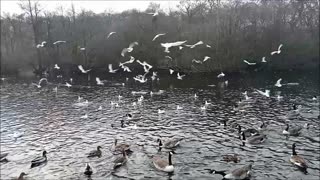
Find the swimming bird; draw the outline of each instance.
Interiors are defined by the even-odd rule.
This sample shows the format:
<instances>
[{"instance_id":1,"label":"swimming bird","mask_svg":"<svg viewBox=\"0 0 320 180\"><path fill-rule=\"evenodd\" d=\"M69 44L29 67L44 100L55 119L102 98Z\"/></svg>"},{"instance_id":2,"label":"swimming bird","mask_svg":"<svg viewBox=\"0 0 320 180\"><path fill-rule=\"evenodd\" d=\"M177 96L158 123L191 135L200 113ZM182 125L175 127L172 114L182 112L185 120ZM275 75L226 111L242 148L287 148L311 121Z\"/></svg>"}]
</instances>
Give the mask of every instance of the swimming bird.
<instances>
[{"instance_id":1,"label":"swimming bird","mask_svg":"<svg viewBox=\"0 0 320 180\"><path fill-rule=\"evenodd\" d=\"M229 162L233 162L236 163L240 162L240 158L236 155L238 154L233 154L235 155L224 155L223 157L223 161Z\"/></svg>"},{"instance_id":2,"label":"swimming bird","mask_svg":"<svg viewBox=\"0 0 320 180\"><path fill-rule=\"evenodd\" d=\"M104 83L99 79L101 78L97 77L96 78L97 85L104 85Z\"/></svg>"},{"instance_id":3,"label":"swimming bird","mask_svg":"<svg viewBox=\"0 0 320 180\"><path fill-rule=\"evenodd\" d=\"M101 146L97 146L97 150L93 150L89 152L87 157L89 158L94 157L99 157L100 158L102 154L102 151L100 150L101 148Z\"/></svg>"},{"instance_id":4,"label":"swimming bird","mask_svg":"<svg viewBox=\"0 0 320 180\"><path fill-rule=\"evenodd\" d=\"M260 62L264 63L268 62L267 61L266 62L265 57L262 57L262 61Z\"/></svg>"},{"instance_id":5,"label":"swimming bird","mask_svg":"<svg viewBox=\"0 0 320 180\"><path fill-rule=\"evenodd\" d=\"M275 85L277 87L282 87L281 80L283 79L281 78L279 79L278 79Z\"/></svg>"},{"instance_id":6,"label":"swimming bird","mask_svg":"<svg viewBox=\"0 0 320 180\"><path fill-rule=\"evenodd\" d=\"M113 70L112 65L113 64L110 64L108 65L109 73L116 73L116 72L118 69Z\"/></svg>"},{"instance_id":7,"label":"swimming bird","mask_svg":"<svg viewBox=\"0 0 320 180\"><path fill-rule=\"evenodd\" d=\"M83 119L87 119L88 118L88 114L87 113L79 118Z\"/></svg>"},{"instance_id":8,"label":"swimming bird","mask_svg":"<svg viewBox=\"0 0 320 180\"><path fill-rule=\"evenodd\" d=\"M163 144L161 139L157 139L157 141L159 144L159 148L161 148L172 149L177 147L183 139L184 138L175 138L167 140L166 140Z\"/></svg>"},{"instance_id":9,"label":"swimming bird","mask_svg":"<svg viewBox=\"0 0 320 180\"><path fill-rule=\"evenodd\" d=\"M31 83L37 87L37 88L41 88L42 86L41 85L43 81L49 82L47 80L47 78L41 78L38 83L39 84L33 83Z\"/></svg>"},{"instance_id":10,"label":"swimming bird","mask_svg":"<svg viewBox=\"0 0 320 180\"><path fill-rule=\"evenodd\" d=\"M167 33L162 33L158 34L155 36L153 36L155 37L151 40L154 41L159 37L165 35Z\"/></svg>"},{"instance_id":11,"label":"swimming bird","mask_svg":"<svg viewBox=\"0 0 320 180\"><path fill-rule=\"evenodd\" d=\"M165 110L158 109L158 114L162 114L165 113Z\"/></svg>"},{"instance_id":12,"label":"swimming bird","mask_svg":"<svg viewBox=\"0 0 320 180\"><path fill-rule=\"evenodd\" d=\"M56 64L55 63L54 69L58 69L59 71L60 67Z\"/></svg>"},{"instance_id":13,"label":"swimming bird","mask_svg":"<svg viewBox=\"0 0 320 180\"><path fill-rule=\"evenodd\" d=\"M208 56L205 56L203 60L203 62L207 61L208 60L212 58Z\"/></svg>"},{"instance_id":14,"label":"swimming bird","mask_svg":"<svg viewBox=\"0 0 320 180\"><path fill-rule=\"evenodd\" d=\"M113 34L117 33L115 32L110 32L107 37L107 39Z\"/></svg>"},{"instance_id":15,"label":"swimming bird","mask_svg":"<svg viewBox=\"0 0 320 180\"><path fill-rule=\"evenodd\" d=\"M298 126L289 128L289 124L286 124L286 128L284 129L282 133L285 135L295 136L299 136L301 132L301 131L303 128L303 126Z\"/></svg>"},{"instance_id":16,"label":"swimming bird","mask_svg":"<svg viewBox=\"0 0 320 180\"><path fill-rule=\"evenodd\" d=\"M212 104L213 103L210 103L206 101L205 102L205 106L208 106Z\"/></svg>"},{"instance_id":17,"label":"swimming bird","mask_svg":"<svg viewBox=\"0 0 320 180\"><path fill-rule=\"evenodd\" d=\"M56 41L52 44L57 45L62 43L66 43L66 41L63 41L60 40Z\"/></svg>"},{"instance_id":18,"label":"swimming bird","mask_svg":"<svg viewBox=\"0 0 320 180\"><path fill-rule=\"evenodd\" d=\"M182 45L188 41L176 41L178 42L165 43L161 43L161 46L165 48L164 52L169 53L170 52L169 49L171 47L178 46Z\"/></svg>"},{"instance_id":19,"label":"swimming bird","mask_svg":"<svg viewBox=\"0 0 320 180\"><path fill-rule=\"evenodd\" d=\"M199 45L203 44L203 41L198 41L198 42L192 45L185 45L188 47L193 48Z\"/></svg>"},{"instance_id":20,"label":"swimming bird","mask_svg":"<svg viewBox=\"0 0 320 180\"><path fill-rule=\"evenodd\" d=\"M183 77L187 75L183 74L185 75L180 75L178 71L177 75L177 79L182 80L183 80Z\"/></svg>"},{"instance_id":21,"label":"swimming bird","mask_svg":"<svg viewBox=\"0 0 320 180\"><path fill-rule=\"evenodd\" d=\"M262 95L268 97L270 97L270 90L265 90L265 92L261 91L256 89L257 92Z\"/></svg>"},{"instance_id":22,"label":"swimming bird","mask_svg":"<svg viewBox=\"0 0 320 180\"><path fill-rule=\"evenodd\" d=\"M217 174L219 174L223 176L223 179L238 180L243 180L249 178L250 176L251 171L252 167L252 163L248 164L250 165L246 165L240 168L235 169L229 173L227 175L226 171L222 171L210 170L210 173Z\"/></svg>"},{"instance_id":23,"label":"swimming bird","mask_svg":"<svg viewBox=\"0 0 320 180\"><path fill-rule=\"evenodd\" d=\"M20 174L17 180L24 180L24 176L28 174L25 173L24 172L20 173Z\"/></svg>"},{"instance_id":24,"label":"swimming bird","mask_svg":"<svg viewBox=\"0 0 320 180\"><path fill-rule=\"evenodd\" d=\"M315 96L313 96L312 100L315 101L317 101L317 97Z\"/></svg>"},{"instance_id":25,"label":"swimming bird","mask_svg":"<svg viewBox=\"0 0 320 180\"><path fill-rule=\"evenodd\" d=\"M31 168L35 167L47 162L47 155L46 157L47 152L44 150L42 154L42 156L39 156L37 157L31 161Z\"/></svg>"},{"instance_id":26,"label":"swimming bird","mask_svg":"<svg viewBox=\"0 0 320 180\"><path fill-rule=\"evenodd\" d=\"M225 75L222 71L217 77L217 78L221 78L225 76Z\"/></svg>"},{"instance_id":27,"label":"swimming bird","mask_svg":"<svg viewBox=\"0 0 320 180\"><path fill-rule=\"evenodd\" d=\"M283 45L284 44L280 44L277 51L274 51L270 53L272 55L276 54L280 54L281 52L281 48Z\"/></svg>"},{"instance_id":28,"label":"swimming bird","mask_svg":"<svg viewBox=\"0 0 320 180\"><path fill-rule=\"evenodd\" d=\"M177 108L175 109L180 110L182 110L184 108L182 107L178 105L177 104Z\"/></svg>"},{"instance_id":29,"label":"swimming bird","mask_svg":"<svg viewBox=\"0 0 320 180\"><path fill-rule=\"evenodd\" d=\"M144 98L142 95L138 98L138 102L142 102Z\"/></svg>"},{"instance_id":30,"label":"swimming bird","mask_svg":"<svg viewBox=\"0 0 320 180\"><path fill-rule=\"evenodd\" d=\"M131 152L130 147L130 145L123 143L118 144L117 142L118 142L116 138L112 148L114 152L115 151L118 151L123 152L121 151Z\"/></svg>"},{"instance_id":31,"label":"swimming bird","mask_svg":"<svg viewBox=\"0 0 320 180\"><path fill-rule=\"evenodd\" d=\"M154 164L155 168L161 171L168 172L172 172L174 171L174 167L172 163L172 154L174 153L170 152L169 153L168 160L162 159L161 158L156 156L152 158L153 166Z\"/></svg>"},{"instance_id":32,"label":"swimming bird","mask_svg":"<svg viewBox=\"0 0 320 180\"><path fill-rule=\"evenodd\" d=\"M266 135L262 134L259 134L249 137L247 140L244 132L240 133L242 134L242 139L243 137L242 142L243 144L241 145L245 146L245 143L251 144L256 145L254 144L259 144L263 143L266 139Z\"/></svg>"},{"instance_id":33,"label":"swimming bird","mask_svg":"<svg viewBox=\"0 0 320 180\"><path fill-rule=\"evenodd\" d=\"M297 144L293 143L292 148L292 154L290 158L290 162L296 166L306 174L308 173L307 170L308 166L306 162L303 157L302 157L298 155L297 154L295 150L296 145Z\"/></svg>"},{"instance_id":34,"label":"swimming bird","mask_svg":"<svg viewBox=\"0 0 320 180\"><path fill-rule=\"evenodd\" d=\"M43 46L44 48L47 43L48 42L44 41L40 44L37 44L36 47L39 48L41 47L42 48Z\"/></svg>"},{"instance_id":35,"label":"swimming bird","mask_svg":"<svg viewBox=\"0 0 320 180\"><path fill-rule=\"evenodd\" d=\"M127 154L126 156L126 151L124 150L122 150L122 156L118 157L113 161L114 165L113 168L115 169L122 166L122 165L126 164L126 163L128 159Z\"/></svg>"},{"instance_id":36,"label":"swimming bird","mask_svg":"<svg viewBox=\"0 0 320 180\"><path fill-rule=\"evenodd\" d=\"M174 73L174 70L170 69L169 68L169 73L172 74Z\"/></svg>"},{"instance_id":37,"label":"swimming bird","mask_svg":"<svg viewBox=\"0 0 320 180\"><path fill-rule=\"evenodd\" d=\"M91 69L87 70L84 70L83 66L82 65L78 65L78 69L83 73L89 73L87 72L91 71Z\"/></svg>"},{"instance_id":38,"label":"swimming bird","mask_svg":"<svg viewBox=\"0 0 320 180\"><path fill-rule=\"evenodd\" d=\"M197 99L198 97L196 93L195 92L194 98Z\"/></svg>"},{"instance_id":39,"label":"swimming bird","mask_svg":"<svg viewBox=\"0 0 320 180\"><path fill-rule=\"evenodd\" d=\"M91 168L89 163L86 163L86 167L84 173L85 175L90 176L93 174L92 168Z\"/></svg>"},{"instance_id":40,"label":"swimming bird","mask_svg":"<svg viewBox=\"0 0 320 180\"><path fill-rule=\"evenodd\" d=\"M98 110L102 110L103 109L102 106L99 106Z\"/></svg>"},{"instance_id":41,"label":"swimming bird","mask_svg":"<svg viewBox=\"0 0 320 180\"><path fill-rule=\"evenodd\" d=\"M133 47L139 45L139 43L137 42L133 42L131 43L130 43L128 48L124 48L121 53L121 57L122 55L124 57L127 52L132 52L133 51Z\"/></svg>"},{"instance_id":42,"label":"swimming bird","mask_svg":"<svg viewBox=\"0 0 320 180\"><path fill-rule=\"evenodd\" d=\"M252 63L247 61L248 60L243 60L243 62L249 65L256 65L256 63Z\"/></svg>"},{"instance_id":43,"label":"swimming bird","mask_svg":"<svg viewBox=\"0 0 320 180\"><path fill-rule=\"evenodd\" d=\"M238 132L241 136L243 132L247 138L248 137L249 137L259 134L259 131L253 128L249 128L249 129L242 130L242 126L240 125L238 125Z\"/></svg>"},{"instance_id":44,"label":"swimming bird","mask_svg":"<svg viewBox=\"0 0 320 180\"><path fill-rule=\"evenodd\" d=\"M208 108L205 106L206 105L202 106L199 108L203 111L204 111Z\"/></svg>"}]
</instances>

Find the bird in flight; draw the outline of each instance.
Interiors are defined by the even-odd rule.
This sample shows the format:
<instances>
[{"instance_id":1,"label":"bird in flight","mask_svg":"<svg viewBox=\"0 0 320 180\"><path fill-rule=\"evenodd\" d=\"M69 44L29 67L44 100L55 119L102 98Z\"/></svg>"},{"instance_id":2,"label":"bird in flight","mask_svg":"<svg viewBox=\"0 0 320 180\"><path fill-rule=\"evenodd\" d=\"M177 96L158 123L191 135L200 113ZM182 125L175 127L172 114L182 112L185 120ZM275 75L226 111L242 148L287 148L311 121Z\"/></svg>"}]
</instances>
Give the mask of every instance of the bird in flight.
<instances>
[{"instance_id":1,"label":"bird in flight","mask_svg":"<svg viewBox=\"0 0 320 180\"><path fill-rule=\"evenodd\" d=\"M248 60L243 60L243 62L249 65L256 65L256 63L252 63L247 61Z\"/></svg>"},{"instance_id":2,"label":"bird in flight","mask_svg":"<svg viewBox=\"0 0 320 180\"><path fill-rule=\"evenodd\" d=\"M66 41L62 41L60 40L55 42L52 44L57 45L62 43L66 43Z\"/></svg>"},{"instance_id":3,"label":"bird in flight","mask_svg":"<svg viewBox=\"0 0 320 180\"><path fill-rule=\"evenodd\" d=\"M115 69L115 71L112 67L112 64L110 64L108 65L109 73L117 73L115 72L119 69Z\"/></svg>"},{"instance_id":4,"label":"bird in flight","mask_svg":"<svg viewBox=\"0 0 320 180\"><path fill-rule=\"evenodd\" d=\"M270 53L272 55L276 54L280 54L281 52L281 48L283 45L284 44L280 44L278 48L279 49Z\"/></svg>"},{"instance_id":5,"label":"bird in flight","mask_svg":"<svg viewBox=\"0 0 320 180\"><path fill-rule=\"evenodd\" d=\"M165 43L161 43L161 46L165 48L164 52L169 53L170 52L169 49L171 47L178 46L182 45L188 41L176 41L178 42Z\"/></svg>"},{"instance_id":6,"label":"bird in flight","mask_svg":"<svg viewBox=\"0 0 320 180\"><path fill-rule=\"evenodd\" d=\"M132 52L133 51L133 47L137 45L139 45L139 43L137 42L134 42L130 43L128 48L124 48L121 53L121 57L122 55L124 57L127 52Z\"/></svg>"},{"instance_id":7,"label":"bird in flight","mask_svg":"<svg viewBox=\"0 0 320 180\"><path fill-rule=\"evenodd\" d=\"M185 45L188 47L193 48L199 45L203 44L203 41L198 41L198 42L192 45Z\"/></svg>"},{"instance_id":8,"label":"bird in flight","mask_svg":"<svg viewBox=\"0 0 320 180\"><path fill-rule=\"evenodd\" d=\"M92 69L86 70L85 71L82 65L78 65L79 70L83 73L87 73Z\"/></svg>"},{"instance_id":9,"label":"bird in flight","mask_svg":"<svg viewBox=\"0 0 320 180\"><path fill-rule=\"evenodd\" d=\"M155 41L158 37L163 36L167 33L161 33L159 34L158 34L155 36L154 37L152 40L153 41Z\"/></svg>"},{"instance_id":10,"label":"bird in flight","mask_svg":"<svg viewBox=\"0 0 320 180\"><path fill-rule=\"evenodd\" d=\"M54 69L58 69L59 71L60 67L56 64L55 63Z\"/></svg>"},{"instance_id":11,"label":"bird in flight","mask_svg":"<svg viewBox=\"0 0 320 180\"><path fill-rule=\"evenodd\" d=\"M113 34L117 33L115 32L110 32L107 37L107 39Z\"/></svg>"}]
</instances>

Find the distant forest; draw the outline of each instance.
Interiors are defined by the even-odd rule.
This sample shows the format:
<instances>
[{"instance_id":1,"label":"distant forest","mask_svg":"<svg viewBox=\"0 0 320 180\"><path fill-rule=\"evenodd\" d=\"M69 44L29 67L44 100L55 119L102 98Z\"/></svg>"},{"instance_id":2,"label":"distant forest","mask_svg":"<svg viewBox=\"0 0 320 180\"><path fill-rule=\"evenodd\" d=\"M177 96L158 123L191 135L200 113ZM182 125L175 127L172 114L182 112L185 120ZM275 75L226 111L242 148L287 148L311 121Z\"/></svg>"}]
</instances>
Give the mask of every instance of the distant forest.
<instances>
[{"instance_id":1,"label":"distant forest","mask_svg":"<svg viewBox=\"0 0 320 180\"><path fill-rule=\"evenodd\" d=\"M54 11L47 11L41 7L41 2L31 1L21 1L20 6L24 14L5 14L1 16L1 74L17 74L22 71L41 71L45 69L50 70L57 64L61 67L70 67L81 64L86 68L97 68L107 71L109 63L116 67L122 62L128 61L130 56L153 65L154 69L178 68L182 71L191 72L241 71L249 66L242 61L245 59L250 62L255 62L259 65L264 55L268 67L279 69L319 67L319 0L230 0L226 1L220 0L181 0L177 8L164 13L159 4L151 3L145 11L139 11L134 9L125 11L121 13L115 13L107 7L105 12L99 14L86 10L77 11L70 1L70 7L61 7ZM202 40L204 44L191 49L185 46L181 49L177 47L170 48L170 53L166 53L160 43L180 41L185 41L190 45ZM139 43L134 49L124 57L121 56L121 51L135 41ZM193 59L202 60L206 55L212 58L202 64L192 63ZM283 44L282 53L271 56L270 52L276 50L280 44ZM153 37L160 33L167 33L153 41ZM42 47L36 47L44 41L48 42ZM52 44L60 40L67 43ZM107 37L110 32L117 32L108 38ZM151 14L156 12L160 13L156 17ZM165 57L170 56L172 60Z\"/></svg>"}]
</instances>

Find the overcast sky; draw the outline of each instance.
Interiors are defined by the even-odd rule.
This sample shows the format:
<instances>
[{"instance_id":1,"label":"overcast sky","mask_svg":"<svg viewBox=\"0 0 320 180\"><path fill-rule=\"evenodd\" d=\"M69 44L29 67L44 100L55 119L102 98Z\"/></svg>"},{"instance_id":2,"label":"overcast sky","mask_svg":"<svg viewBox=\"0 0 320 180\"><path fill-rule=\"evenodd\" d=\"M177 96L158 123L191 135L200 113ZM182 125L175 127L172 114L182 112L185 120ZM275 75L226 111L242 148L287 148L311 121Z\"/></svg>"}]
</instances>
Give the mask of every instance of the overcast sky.
<instances>
[{"instance_id":1,"label":"overcast sky","mask_svg":"<svg viewBox=\"0 0 320 180\"><path fill-rule=\"evenodd\" d=\"M156 1L143 0L137 1L106 1L108 0L102 1L74 1L61 0L59 1L39 1L41 5L41 7L45 10L54 11L57 7L62 5L65 9L69 9L71 5L72 1L73 2L78 12L81 9L91 10L96 13L100 13L104 11L105 10L110 9L114 11L115 12L121 12L128 9L132 9L145 10L148 6L150 2L154 2L160 4L161 9L162 9L167 12L169 8L176 9L176 5L180 2L178 0ZM17 13L18 14L22 12L18 5L20 1L6 0L1 0L1 13L2 15L5 11L11 14L13 13Z\"/></svg>"}]
</instances>

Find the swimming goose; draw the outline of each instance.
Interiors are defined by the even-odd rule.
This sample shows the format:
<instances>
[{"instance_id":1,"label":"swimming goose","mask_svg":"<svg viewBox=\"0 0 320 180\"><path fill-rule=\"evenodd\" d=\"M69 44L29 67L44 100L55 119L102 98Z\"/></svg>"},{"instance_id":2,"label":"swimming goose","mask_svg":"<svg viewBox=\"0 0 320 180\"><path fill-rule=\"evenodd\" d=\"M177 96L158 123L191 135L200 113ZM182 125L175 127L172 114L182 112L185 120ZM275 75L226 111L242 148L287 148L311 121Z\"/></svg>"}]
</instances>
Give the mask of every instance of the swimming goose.
<instances>
[{"instance_id":1,"label":"swimming goose","mask_svg":"<svg viewBox=\"0 0 320 180\"><path fill-rule=\"evenodd\" d=\"M25 175L27 175L27 174L23 172L21 173L20 174L17 180L23 180Z\"/></svg>"},{"instance_id":2,"label":"swimming goose","mask_svg":"<svg viewBox=\"0 0 320 180\"><path fill-rule=\"evenodd\" d=\"M236 155L238 154L233 154L235 155L224 155L223 157L223 161L230 162L234 162L235 163L240 162L240 158Z\"/></svg>"},{"instance_id":3,"label":"swimming goose","mask_svg":"<svg viewBox=\"0 0 320 180\"><path fill-rule=\"evenodd\" d=\"M126 151L124 150L122 150L122 156L118 157L113 161L114 163L114 164L113 168L115 169L125 164L126 163L128 158L127 159Z\"/></svg>"},{"instance_id":4,"label":"swimming goose","mask_svg":"<svg viewBox=\"0 0 320 180\"><path fill-rule=\"evenodd\" d=\"M283 133L284 135L297 136L302 132L300 131L304 128L301 126L291 127L289 130L289 124L286 124L286 127L283 131Z\"/></svg>"},{"instance_id":5,"label":"swimming goose","mask_svg":"<svg viewBox=\"0 0 320 180\"><path fill-rule=\"evenodd\" d=\"M44 150L42 154L42 156L39 156L32 160L31 163L31 168L38 166L46 162L47 162L47 155L46 157L47 152Z\"/></svg>"},{"instance_id":6,"label":"swimming goose","mask_svg":"<svg viewBox=\"0 0 320 180\"><path fill-rule=\"evenodd\" d=\"M262 134L255 135L250 137L247 140L245 134L245 133L242 132L241 135L242 133L242 139L243 137L242 142L243 144L241 145L245 146L245 143L251 144L255 145L253 144L260 144L264 142L266 138L266 135Z\"/></svg>"},{"instance_id":7,"label":"swimming goose","mask_svg":"<svg viewBox=\"0 0 320 180\"><path fill-rule=\"evenodd\" d=\"M236 169L235 169L229 173L228 174L224 171L222 171L210 170L210 173L217 174L221 174L223 177L223 179L227 179L240 180L246 179L250 177L250 173L252 168L252 162L251 164L243 166L243 167Z\"/></svg>"},{"instance_id":8,"label":"swimming goose","mask_svg":"<svg viewBox=\"0 0 320 180\"><path fill-rule=\"evenodd\" d=\"M175 139L168 140L165 142L163 144L161 139L157 139L157 142L159 142L159 148L163 148L170 149L177 147L183 139L184 138L173 138Z\"/></svg>"},{"instance_id":9,"label":"swimming goose","mask_svg":"<svg viewBox=\"0 0 320 180\"><path fill-rule=\"evenodd\" d=\"M88 176L92 175L93 172L91 167L90 167L89 163L86 163L86 168L84 174Z\"/></svg>"},{"instance_id":10,"label":"swimming goose","mask_svg":"<svg viewBox=\"0 0 320 180\"><path fill-rule=\"evenodd\" d=\"M168 172L172 172L174 171L174 167L172 163L172 156L173 152L169 152L169 155L168 160L162 159L159 157L153 157L152 162L153 160L153 166L154 164L155 168L161 171Z\"/></svg>"},{"instance_id":11,"label":"swimming goose","mask_svg":"<svg viewBox=\"0 0 320 180\"><path fill-rule=\"evenodd\" d=\"M292 154L290 158L290 162L296 166L306 174L308 173L307 170L308 167L305 160L301 156L297 155L296 150L295 152L295 147L296 147L295 143L293 143L292 148Z\"/></svg>"},{"instance_id":12,"label":"swimming goose","mask_svg":"<svg viewBox=\"0 0 320 180\"><path fill-rule=\"evenodd\" d=\"M130 147L130 145L124 143L118 144L117 143L117 139L115 139L115 141L113 149L114 151L118 151L122 152L123 150L127 152L131 152Z\"/></svg>"},{"instance_id":13,"label":"swimming goose","mask_svg":"<svg viewBox=\"0 0 320 180\"><path fill-rule=\"evenodd\" d=\"M241 136L242 132L244 133L246 137L249 137L259 134L259 131L253 128L250 128L242 131L242 128L240 124L238 127L238 132Z\"/></svg>"},{"instance_id":14,"label":"swimming goose","mask_svg":"<svg viewBox=\"0 0 320 180\"><path fill-rule=\"evenodd\" d=\"M101 146L97 146L97 150L94 150L89 152L87 157L97 157L95 156L100 157L101 157L102 153L100 149L101 149Z\"/></svg>"}]
</instances>

